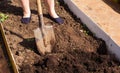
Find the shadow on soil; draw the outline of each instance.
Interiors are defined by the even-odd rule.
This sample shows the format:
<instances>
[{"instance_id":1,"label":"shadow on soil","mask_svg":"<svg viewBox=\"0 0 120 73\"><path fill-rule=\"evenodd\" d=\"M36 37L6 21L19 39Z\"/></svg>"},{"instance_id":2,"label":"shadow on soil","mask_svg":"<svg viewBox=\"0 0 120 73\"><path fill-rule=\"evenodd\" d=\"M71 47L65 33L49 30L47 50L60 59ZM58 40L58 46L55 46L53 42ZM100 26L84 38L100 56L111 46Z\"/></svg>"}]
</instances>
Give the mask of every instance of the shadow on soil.
<instances>
[{"instance_id":1,"label":"shadow on soil","mask_svg":"<svg viewBox=\"0 0 120 73\"><path fill-rule=\"evenodd\" d=\"M115 3L110 0L103 0L106 4L110 6L113 10L120 14L120 4Z\"/></svg>"},{"instance_id":2,"label":"shadow on soil","mask_svg":"<svg viewBox=\"0 0 120 73\"><path fill-rule=\"evenodd\" d=\"M14 32L9 30L6 28L4 29L8 31L12 34L15 35L20 38L24 40L23 41L19 43L19 44L27 49L31 50L38 54L39 54L39 53L36 46L35 38L25 38L18 34Z\"/></svg>"},{"instance_id":3,"label":"shadow on soil","mask_svg":"<svg viewBox=\"0 0 120 73\"><path fill-rule=\"evenodd\" d=\"M25 39L21 42L19 43L20 45L25 47L25 48L33 51L38 54L39 54L39 53L36 46L34 45L36 45L35 38L28 38L26 39Z\"/></svg>"},{"instance_id":4,"label":"shadow on soil","mask_svg":"<svg viewBox=\"0 0 120 73\"><path fill-rule=\"evenodd\" d=\"M22 15L23 11L22 7L18 7L10 4L11 3L5 3L5 4L1 2L0 3L0 12L7 14L5 13L12 14L19 16L22 16L23 14ZM47 18L52 20L53 21L55 20L51 18L49 14L43 14L43 16ZM37 10L31 10L31 13L34 14L38 14Z\"/></svg>"},{"instance_id":5,"label":"shadow on soil","mask_svg":"<svg viewBox=\"0 0 120 73\"><path fill-rule=\"evenodd\" d=\"M0 12L11 14L22 16L23 11L22 8L23 7L19 7L9 4L11 3L5 3L5 4L1 2L0 3ZM35 10L31 10L32 13L37 14L37 11Z\"/></svg>"}]
</instances>

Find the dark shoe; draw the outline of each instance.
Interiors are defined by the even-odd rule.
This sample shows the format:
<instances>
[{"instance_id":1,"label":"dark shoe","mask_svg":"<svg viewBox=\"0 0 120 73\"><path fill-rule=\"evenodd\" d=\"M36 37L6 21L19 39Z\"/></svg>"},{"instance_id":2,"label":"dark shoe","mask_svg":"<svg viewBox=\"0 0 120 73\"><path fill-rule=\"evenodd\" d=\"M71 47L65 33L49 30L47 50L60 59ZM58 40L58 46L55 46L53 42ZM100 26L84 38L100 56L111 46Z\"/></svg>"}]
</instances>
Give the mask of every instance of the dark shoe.
<instances>
[{"instance_id":1,"label":"dark shoe","mask_svg":"<svg viewBox=\"0 0 120 73\"><path fill-rule=\"evenodd\" d=\"M54 19L51 15L50 17L50 14L49 14L46 16L55 22L59 24L63 24L64 22L64 21L61 17L55 18Z\"/></svg>"},{"instance_id":2,"label":"dark shoe","mask_svg":"<svg viewBox=\"0 0 120 73\"><path fill-rule=\"evenodd\" d=\"M32 16L24 18L21 19L21 23L26 24L30 23L31 17Z\"/></svg>"},{"instance_id":3,"label":"dark shoe","mask_svg":"<svg viewBox=\"0 0 120 73\"><path fill-rule=\"evenodd\" d=\"M55 22L59 24L63 24L64 22L64 20L63 19L59 17L60 18L53 18Z\"/></svg>"}]
</instances>

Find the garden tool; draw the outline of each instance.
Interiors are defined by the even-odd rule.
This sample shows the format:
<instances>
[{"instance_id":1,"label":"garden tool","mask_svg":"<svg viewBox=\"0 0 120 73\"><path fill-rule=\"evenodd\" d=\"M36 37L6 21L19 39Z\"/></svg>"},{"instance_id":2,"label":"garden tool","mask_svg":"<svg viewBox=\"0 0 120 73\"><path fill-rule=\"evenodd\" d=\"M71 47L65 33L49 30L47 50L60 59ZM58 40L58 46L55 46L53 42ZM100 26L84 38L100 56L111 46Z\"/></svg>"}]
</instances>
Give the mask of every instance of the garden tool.
<instances>
[{"instance_id":1,"label":"garden tool","mask_svg":"<svg viewBox=\"0 0 120 73\"><path fill-rule=\"evenodd\" d=\"M46 52L51 52L52 48L54 45L55 41L55 37L53 27L52 25L45 25L43 19L43 15L42 11L41 0L37 0L38 12L39 26L39 28L35 29L34 32L36 42L37 48L40 54L44 55Z\"/></svg>"}]
</instances>

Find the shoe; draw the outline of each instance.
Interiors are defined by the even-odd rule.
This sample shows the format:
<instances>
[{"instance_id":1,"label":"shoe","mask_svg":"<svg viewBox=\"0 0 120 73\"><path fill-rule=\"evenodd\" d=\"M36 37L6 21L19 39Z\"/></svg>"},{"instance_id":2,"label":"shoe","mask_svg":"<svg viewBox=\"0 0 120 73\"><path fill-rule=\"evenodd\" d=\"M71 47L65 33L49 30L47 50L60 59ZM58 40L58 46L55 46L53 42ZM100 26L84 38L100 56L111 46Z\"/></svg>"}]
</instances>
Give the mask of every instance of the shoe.
<instances>
[{"instance_id":1,"label":"shoe","mask_svg":"<svg viewBox=\"0 0 120 73\"><path fill-rule=\"evenodd\" d=\"M56 18L53 18L54 21L59 24L63 24L64 22L65 21L61 18L60 17Z\"/></svg>"},{"instance_id":2,"label":"shoe","mask_svg":"<svg viewBox=\"0 0 120 73\"><path fill-rule=\"evenodd\" d=\"M31 17L30 15L30 17L26 17L21 19L21 23L26 24L30 23Z\"/></svg>"},{"instance_id":3,"label":"shoe","mask_svg":"<svg viewBox=\"0 0 120 73\"><path fill-rule=\"evenodd\" d=\"M62 23L63 25L64 21L61 17L55 18L51 17L49 13L48 16L48 17L55 22L61 25Z\"/></svg>"}]
</instances>

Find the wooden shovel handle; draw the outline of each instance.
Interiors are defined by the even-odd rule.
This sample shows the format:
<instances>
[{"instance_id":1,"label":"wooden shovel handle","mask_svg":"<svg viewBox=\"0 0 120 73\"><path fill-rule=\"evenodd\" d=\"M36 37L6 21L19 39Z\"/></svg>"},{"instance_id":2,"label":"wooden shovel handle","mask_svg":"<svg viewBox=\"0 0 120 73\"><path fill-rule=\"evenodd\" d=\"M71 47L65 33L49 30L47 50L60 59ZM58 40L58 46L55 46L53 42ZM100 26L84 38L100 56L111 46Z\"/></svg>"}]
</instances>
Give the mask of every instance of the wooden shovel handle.
<instances>
[{"instance_id":1,"label":"wooden shovel handle","mask_svg":"<svg viewBox=\"0 0 120 73\"><path fill-rule=\"evenodd\" d=\"M39 23L40 28L43 28L44 24L43 17L42 9L41 0L37 0L38 13Z\"/></svg>"},{"instance_id":2,"label":"wooden shovel handle","mask_svg":"<svg viewBox=\"0 0 120 73\"><path fill-rule=\"evenodd\" d=\"M42 9L41 0L37 0L37 1L38 13L40 15L42 15Z\"/></svg>"}]
</instances>

